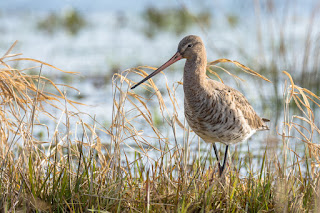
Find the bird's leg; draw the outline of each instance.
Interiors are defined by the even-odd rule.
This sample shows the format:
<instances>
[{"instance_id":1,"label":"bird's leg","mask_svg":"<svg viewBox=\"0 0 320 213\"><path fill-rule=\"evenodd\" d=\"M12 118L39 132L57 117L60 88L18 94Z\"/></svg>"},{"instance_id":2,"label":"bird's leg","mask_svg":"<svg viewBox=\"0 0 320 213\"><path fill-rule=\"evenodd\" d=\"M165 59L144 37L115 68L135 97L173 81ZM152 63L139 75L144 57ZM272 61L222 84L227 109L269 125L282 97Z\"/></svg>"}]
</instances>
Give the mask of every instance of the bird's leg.
<instances>
[{"instance_id":1,"label":"bird's leg","mask_svg":"<svg viewBox=\"0 0 320 213\"><path fill-rule=\"evenodd\" d=\"M221 177L225 168L225 166L227 161L228 149L228 145L226 145L226 147L225 151L223 164L220 171L220 177Z\"/></svg>"},{"instance_id":2,"label":"bird's leg","mask_svg":"<svg viewBox=\"0 0 320 213\"><path fill-rule=\"evenodd\" d=\"M219 173L220 177L221 175L221 169L223 168L221 168L219 156L215 143L213 143L213 146L217 161L218 161Z\"/></svg>"}]
</instances>

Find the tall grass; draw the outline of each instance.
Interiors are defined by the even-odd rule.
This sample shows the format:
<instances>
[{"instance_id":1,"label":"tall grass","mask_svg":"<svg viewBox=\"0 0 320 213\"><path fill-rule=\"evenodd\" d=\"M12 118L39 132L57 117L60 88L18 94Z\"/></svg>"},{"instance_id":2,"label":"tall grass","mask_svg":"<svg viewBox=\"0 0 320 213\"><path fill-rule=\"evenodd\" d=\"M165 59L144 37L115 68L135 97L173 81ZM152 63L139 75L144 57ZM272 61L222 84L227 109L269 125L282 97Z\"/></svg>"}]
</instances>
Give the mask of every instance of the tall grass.
<instances>
[{"instance_id":1,"label":"tall grass","mask_svg":"<svg viewBox=\"0 0 320 213\"><path fill-rule=\"evenodd\" d=\"M50 65L33 59L19 58L19 54L10 54L12 47L0 60L1 133L0 209L5 212L21 211L76 212L96 211L115 212L199 212L215 211L236 212L280 211L289 212L312 211L317 212L319 208L319 125L313 113L320 106L319 97L307 89L296 85L289 72L283 72L288 79L284 83L286 89L283 95L284 123L277 128L282 145L274 154L266 149L261 157L253 156L249 149L244 158L236 151L231 155L225 178L218 178L217 166L211 151L204 151L199 148L197 152L190 149L191 143L198 142L188 128L185 121L178 117L181 107L177 101L176 88L166 84L166 91L160 91L151 79L136 92L128 89L134 75L146 76L147 66L129 70L113 76L113 105L111 126L106 127L96 122L93 116L91 124L84 122L82 114L75 109L77 103L70 101L58 85L41 75L41 69L58 69ZM32 68L18 69L9 64L23 60L27 60L39 64L39 75L27 75L24 71ZM155 124L149 102L157 102L160 118L172 134L161 131ZM38 126L47 128L48 136L46 141L40 141L34 132ZM46 127L41 121L41 115L50 117L56 124L55 128ZM302 143L305 149L295 150L292 143ZM49 106L59 110L59 117L52 115ZM300 114L292 114L292 108L299 108ZM226 61L224 59L209 63L212 68L216 63ZM142 91L147 91L151 98L146 98ZM170 100L164 100L163 94L167 94ZM259 157L259 161L252 161ZM244 69L252 73L250 69ZM312 108L311 103L316 106Z\"/></svg>"},{"instance_id":2,"label":"tall grass","mask_svg":"<svg viewBox=\"0 0 320 213\"><path fill-rule=\"evenodd\" d=\"M319 47L319 31L317 30L316 23L319 22L319 11L320 7L319 2L314 1L302 6L298 2L286 3L269 0L271 1L253 1L255 6L254 12L256 19L256 43L259 48L259 53L257 60L260 65L254 67L256 70L265 75L273 82L273 103L277 103L274 114L276 122L280 121L283 110L281 97L282 89L281 85L285 78L281 71L283 69L289 70L292 76L300 86L310 88L315 94L319 94L319 60L320 56ZM264 105L270 107L269 100L264 98ZM251 53L246 53L249 59L253 57ZM304 22L308 24L296 24ZM268 44L268 49L264 46ZM318 109L314 113L318 114ZM246 52L245 46L243 51ZM299 113L298 109L295 113Z\"/></svg>"}]
</instances>

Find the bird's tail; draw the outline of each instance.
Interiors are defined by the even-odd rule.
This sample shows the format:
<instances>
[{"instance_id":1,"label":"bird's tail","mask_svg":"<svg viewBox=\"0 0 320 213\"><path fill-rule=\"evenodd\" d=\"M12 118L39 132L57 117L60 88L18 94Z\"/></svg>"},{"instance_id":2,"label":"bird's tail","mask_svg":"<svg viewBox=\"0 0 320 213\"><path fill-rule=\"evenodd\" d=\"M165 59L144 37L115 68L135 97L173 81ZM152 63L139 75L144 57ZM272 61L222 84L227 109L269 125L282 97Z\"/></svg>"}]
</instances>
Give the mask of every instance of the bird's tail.
<instances>
[{"instance_id":1,"label":"bird's tail","mask_svg":"<svg viewBox=\"0 0 320 213\"><path fill-rule=\"evenodd\" d=\"M270 120L265 118L261 118L263 122L263 125L261 126L262 127L257 130L269 130L269 127L264 123L266 122L270 122Z\"/></svg>"},{"instance_id":2,"label":"bird's tail","mask_svg":"<svg viewBox=\"0 0 320 213\"><path fill-rule=\"evenodd\" d=\"M263 121L266 122L270 122L270 120L266 118L262 118Z\"/></svg>"}]
</instances>

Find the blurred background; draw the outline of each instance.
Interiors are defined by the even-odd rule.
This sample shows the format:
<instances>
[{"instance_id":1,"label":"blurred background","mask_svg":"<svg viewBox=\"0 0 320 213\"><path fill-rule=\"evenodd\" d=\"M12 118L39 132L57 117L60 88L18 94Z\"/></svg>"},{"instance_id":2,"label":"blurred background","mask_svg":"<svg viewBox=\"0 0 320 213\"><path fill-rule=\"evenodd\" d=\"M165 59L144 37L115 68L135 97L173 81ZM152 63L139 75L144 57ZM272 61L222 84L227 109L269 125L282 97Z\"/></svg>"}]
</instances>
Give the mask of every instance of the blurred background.
<instances>
[{"instance_id":1,"label":"blurred background","mask_svg":"<svg viewBox=\"0 0 320 213\"><path fill-rule=\"evenodd\" d=\"M189 0L163 1L98 1L75 0L43 1L11 0L9 1L0 1L0 50L3 55L15 40L20 40L13 53L23 53L23 57L33 58L46 62L66 71L80 72L78 75L65 74L49 67L43 67L42 74L59 83L67 84L78 89L77 91L66 88L68 98L88 104L90 106L79 106L79 110L88 113L105 126L110 125L112 105L112 75L130 68L142 65L157 67L161 65L175 53L179 41L186 35L193 34L201 36L207 48L208 61L224 58L238 61L270 79L272 84L244 73L233 65L222 66L247 81L238 82L224 72L217 70L227 85L234 87L244 93L260 116L271 119L271 130L266 138L271 141L277 134L277 129L282 120L284 81L285 77L281 71L286 70L293 76L296 83L318 94L320 86L319 68L320 62L320 24L319 1L313 0L298 0L294 1L284 0L211 0L193 1ZM179 62L165 72L170 85L182 79L183 62ZM164 89L163 76L153 78L158 87ZM155 123L160 126L164 123L156 120L158 111L155 105L154 115ZM142 77L133 74L127 77L138 82ZM177 90L182 104L183 98L182 86ZM39 67L26 72L35 74L39 73ZM18 61L16 67L29 66ZM44 137L40 132L38 137ZM156 101L149 103L156 105Z\"/></svg>"}]
</instances>

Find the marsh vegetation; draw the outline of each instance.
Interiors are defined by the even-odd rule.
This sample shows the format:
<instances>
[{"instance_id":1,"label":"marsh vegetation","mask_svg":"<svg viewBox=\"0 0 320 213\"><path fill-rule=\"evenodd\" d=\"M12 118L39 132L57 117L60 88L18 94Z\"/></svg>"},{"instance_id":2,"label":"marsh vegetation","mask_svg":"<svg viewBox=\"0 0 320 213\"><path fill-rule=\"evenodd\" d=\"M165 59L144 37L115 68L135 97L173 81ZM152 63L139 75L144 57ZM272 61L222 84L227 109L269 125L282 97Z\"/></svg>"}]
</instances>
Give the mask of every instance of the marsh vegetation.
<instances>
[{"instance_id":1,"label":"marsh vegetation","mask_svg":"<svg viewBox=\"0 0 320 213\"><path fill-rule=\"evenodd\" d=\"M1 145L0 158L0 211L36 211L59 212L71 211L148 212L198 212L213 211L236 212L290 212L319 212L319 138L320 131L319 110L320 105L319 90L319 31L316 24L319 19L318 6L301 17L296 14L291 15L290 7L276 7L268 1L255 5L252 16L255 20L255 25L250 25L244 35L250 37L241 40L243 34L239 33L244 25L244 17L236 13L228 12L219 20L214 11L192 12L186 7L169 10L161 10L149 7L139 14L143 24L136 27L126 28L132 20L125 14L120 14L112 24L122 26L114 30L126 47L133 41L124 39L123 35L139 34L147 44L138 50L147 56L142 64L159 62L149 62L153 48L161 46L164 50L159 50L157 57L167 50L157 33L167 38L176 34L181 35L189 32L196 28L208 42L207 49L221 58L235 59L273 82L269 83L248 73L231 63L209 63L207 73L211 78L220 79L244 93L261 116L271 119L270 132L257 135L248 141L232 148L225 178L219 179L213 151L189 129L183 115L182 73L168 71L134 91L129 90L130 85L144 77L155 68L146 66L127 69L122 64L132 60L129 53L116 55L120 59L112 60L105 55L98 57L99 51L106 51L106 55L116 54L114 50L121 47L112 38L106 46L100 39L91 41L97 46L85 48L85 42L92 38L91 34L86 37L86 29L94 29L94 22L78 11L70 21L75 28L59 21L68 19L57 12L45 17L34 26L49 33L50 41L54 43L55 31L66 31L71 40L60 40L65 51L57 62L59 66L21 56L15 47L3 50L0 60L0 138ZM102 112L86 110L94 106L84 106L95 95L100 101L104 97L110 108L103 106ZM64 65L75 64L84 77L74 73L64 71ZM90 55L99 59L100 67L89 62ZM223 47L215 46L219 39L223 40ZM102 28L109 26L109 22L98 25ZM135 54L133 67L139 63ZM105 29L94 34L98 38ZM220 38L211 42L211 35ZM74 43L82 48L68 47ZM176 45L177 39L172 39L172 45ZM231 33L219 32L222 28ZM76 62L71 63L71 58L77 58ZM124 61L122 55L128 56ZM80 53L86 55L79 58ZM175 28L178 23L181 28Z\"/></svg>"}]
</instances>

